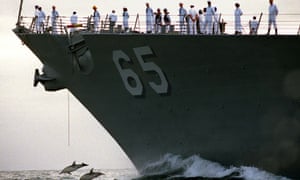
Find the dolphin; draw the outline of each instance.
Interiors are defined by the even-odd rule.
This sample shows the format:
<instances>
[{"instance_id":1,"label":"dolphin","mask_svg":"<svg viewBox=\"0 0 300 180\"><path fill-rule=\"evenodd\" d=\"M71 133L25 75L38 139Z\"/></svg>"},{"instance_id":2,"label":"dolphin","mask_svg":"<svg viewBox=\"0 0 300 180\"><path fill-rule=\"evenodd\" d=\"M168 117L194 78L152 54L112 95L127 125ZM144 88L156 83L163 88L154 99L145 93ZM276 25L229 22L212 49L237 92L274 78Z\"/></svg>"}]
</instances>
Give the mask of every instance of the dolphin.
<instances>
[{"instance_id":1,"label":"dolphin","mask_svg":"<svg viewBox=\"0 0 300 180\"><path fill-rule=\"evenodd\" d=\"M72 165L66 167L58 174L68 173L66 174L71 174L71 172L76 171L76 170L85 166L87 166L89 165L84 163L78 164L77 165L75 161L73 161Z\"/></svg>"},{"instance_id":2,"label":"dolphin","mask_svg":"<svg viewBox=\"0 0 300 180\"><path fill-rule=\"evenodd\" d=\"M87 173L80 177L80 180L91 180L99 176L104 175L104 173L100 172L93 172L93 168L92 168L89 173Z\"/></svg>"}]
</instances>

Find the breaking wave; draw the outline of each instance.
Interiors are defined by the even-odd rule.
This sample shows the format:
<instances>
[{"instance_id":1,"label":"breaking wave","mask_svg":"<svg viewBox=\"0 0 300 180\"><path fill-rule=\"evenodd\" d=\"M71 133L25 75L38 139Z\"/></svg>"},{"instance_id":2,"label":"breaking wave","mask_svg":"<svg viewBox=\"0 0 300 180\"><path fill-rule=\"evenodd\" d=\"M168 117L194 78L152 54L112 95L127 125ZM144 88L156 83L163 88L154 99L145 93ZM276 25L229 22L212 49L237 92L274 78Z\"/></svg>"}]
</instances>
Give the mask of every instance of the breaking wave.
<instances>
[{"instance_id":1,"label":"breaking wave","mask_svg":"<svg viewBox=\"0 0 300 180\"><path fill-rule=\"evenodd\" d=\"M225 167L218 163L207 160L200 157L196 155L183 159L180 155L167 154L157 161L147 164L145 168L143 168L141 172L142 176L138 178L138 180L159 179L166 179L170 180L181 179L208 179L206 180L215 179L223 179L230 180L228 179L253 180L288 180L288 178L277 176L273 174L259 169L254 167L240 166L242 167Z\"/></svg>"}]
</instances>

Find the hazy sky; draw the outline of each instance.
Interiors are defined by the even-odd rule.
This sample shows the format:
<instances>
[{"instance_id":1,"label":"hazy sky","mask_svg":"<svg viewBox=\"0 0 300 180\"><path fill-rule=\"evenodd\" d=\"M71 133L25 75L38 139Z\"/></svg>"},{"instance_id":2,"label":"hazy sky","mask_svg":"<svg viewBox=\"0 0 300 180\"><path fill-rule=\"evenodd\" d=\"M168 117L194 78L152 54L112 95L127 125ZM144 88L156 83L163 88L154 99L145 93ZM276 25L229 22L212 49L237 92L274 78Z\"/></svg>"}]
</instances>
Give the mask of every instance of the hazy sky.
<instances>
[{"instance_id":1,"label":"hazy sky","mask_svg":"<svg viewBox=\"0 0 300 180\"><path fill-rule=\"evenodd\" d=\"M68 145L68 93L66 90L55 92L46 92L40 84L37 88L32 87L34 69L43 67L38 60L21 42L11 31L16 22L19 4L19 0L0 0L1 4L0 9L0 122L0 170L49 169L60 169L74 160L79 162L83 161L96 168L132 168L133 166L117 145L88 111L70 94L71 141L70 147ZM87 16L91 14L93 5L98 6L102 17L113 9L120 13L122 8L126 6L132 16L137 13L144 14L145 2L149 2L154 9L167 7L171 14L177 14L179 1L169 0L151 0L147 1L141 0L62 0L24 0L23 15L28 16L33 16L33 6L37 4L42 6L48 16L51 10L51 5L56 5L60 15L69 16L75 9L79 16ZM240 2L243 13L256 14L262 12L266 13L268 6L268 0L242 0L238 1L228 0L212 0L213 5L218 6L218 11L227 14L233 13L234 9L233 3ZM274 0L278 6L280 13L296 13L300 14L300 0ZM197 9L206 6L206 1L202 0L182 0L186 7L193 3ZM300 24L299 17L297 23Z\"/></svg>"},{"instance_id":2,"label":"hazy sky","mask_svg":"<svg viewBox=\"0 0 300 180\"><path fill-rule=\"evenodd\" d=\"M0 35L2 41L0 45L0 83L0 170L44 169L59 169L75 160L85 162L96 168L119 168L132 167L125 155L103 129L100 125L80 103L70 95L70 107L71 137L70 146L68 146L68 94L66 90L51 93L45 91L41 85L36 88L32 87L34 68L41 68L41 65L36 57L11 33L4 37Z\"/></svg>"}]
</instances>

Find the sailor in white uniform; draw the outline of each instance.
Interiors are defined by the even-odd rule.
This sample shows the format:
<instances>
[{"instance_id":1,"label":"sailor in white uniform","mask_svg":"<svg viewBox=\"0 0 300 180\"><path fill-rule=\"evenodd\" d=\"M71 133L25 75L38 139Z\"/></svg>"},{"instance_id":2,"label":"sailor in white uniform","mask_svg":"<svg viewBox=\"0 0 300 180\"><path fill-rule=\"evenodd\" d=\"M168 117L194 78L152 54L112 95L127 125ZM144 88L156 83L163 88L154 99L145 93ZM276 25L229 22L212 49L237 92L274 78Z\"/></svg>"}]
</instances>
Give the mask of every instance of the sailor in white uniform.
<instances>
[{"instance_id":1,"label":"sailor in white uniform","mask_svg":"<svg viewBox=\"0 0 300 180\"><path fill-rule=\"evenodd\" d=\"M114 32L114 28L116 24L117 20L117 16L114 9L113 11L112 9L112 13L109 15L110 27L110 31L111 33Z\"/></svg>"},{"instance_id":2,"label":"sailor in white uniform","mask_svg":"<svg viewBox=\"0 0 300 180\"><path fill-rule=\"evenodd\" d=\"M169 15L169 13L167 9L168 8L164 8L163 13L164 11L163 21L164 19L165 29L165 33L168 33L170 31L171 19Z\"/></svg>"},{"instance_id":3,"label":"sailor in white uniform","mask_svg":"<svg viewBox=\"0 0 300 180\"><path fill-rule=\"evenodd\" d=\"M212 34L213 26L212 27L213 23L213 18L215 14L214 8L212 7L211 6L211 1L206 2L208 3L208 7L206 8L205 19L205 24L204 28L206 32L206 34Z\"/></svg>"},{"instance_id":4,"label":"sailor in white uniform","mask_svg":"<svg viewBox=\"0 0 300 180\"><path fill-rule=\"evenodd\" d=\"M242 10L240 9L240 5L239 3L235 3L235 6L236 8L234 13L235 17L235 34L237 35L242 33L241 17L243 14Z\"/></svg>"},{"instance_id":5,"label":"sailor in white uniform","mask_svg":"<svg viewBox=\"0 0 300 180\"><path fill-rule=\"evenodd\" d=\"M58 11L57 11L55 6L52 6L51 18L52 32L53 34L57 34L58 33L57 30L57 20L59 16L59 15Z\"/></svg>"},{"instance_id":6,"label":"sailor in white uniform","mask_svg":"<svg viewBox=\"0 0 300 180\"><path fill-rule=\"evenodd\" d=\"M256 16L253 16L252 20L249 21L250 35L256 35L257 34L258 22L256 19Z\"/></svg>"},{"instance_id":7,"label":"sailor in white uniform","mask_svg":"<svg viewBox=\"0 0 300 180\"><path fill-rule=\"evenodd\" d=\"M153 29L153 18L154 14L152 9L149 4L150 3L146 3L146 29L147 33L152 33Z\"/></svg>"},{"instance_id":8,"label":"sailor in white uniform","mask_svg":"<svg viewBox=\"0 0 300 180\"><path fill-rule=\"evenodd\" d=\"M198 16L197 12L194 8L194 5L192 5L191 4L190 9L188 13L189 19L189 34L193 34L193 35L197 34L197 24L196 26Z\"/></svg>"},{"instance_id":9,"label":"sailor in white uniform","mask_svg":"<svg viewBox=\"0 0 300 180\"><path fill-rule=\"evenodd\" d=\"M179 11L179 20L180 32L181 34L185 34L186 33L186 29L185 20L187 15L187 11L186 10L183 6L183 3L179 3L179 8L180 6Z\"/></svg>"},{"instance_id":10,"label":"sailor in white uniform","mask_svg":"<svg viewBox=\"0 0 300 180\"><path fill-rule=\"evenodd\" d=\"M124 31L127 32L129 28L128 22L129 18L129 15L128 10L125 6L123 9L123 21Z\"/></svg>"},{"instance_id":11,"label":"sailor in white uniform","mask_svg":"<svg viewBox=\"0 0 300 180\"><path fill-rule=\"evenodd\" d=\"M34 20L34 24L35 22L34 27L36 32L38 32L39 26L38 22L39 12L39 6L37 5L35 5Z\"/></svg>"},{"instance_id":12,"label":"sailor in white uniform","mask_svg":"<svg viewBox=\"0 0 300 180\"><path fill-rule=\"evenodd\" d=\"M46 16L43 10L42 11L42 7L39 7L38 22L38 33L40 33L44 32L44 23Z\"/></svg>"},{"instance_id":13,"label":"sailor in white uniform","mask_svg":"<svg viewBox=\"0 0 300 180\"><path fill-rule=\"evenodd\" d=\"M70 19L71 24L74 26L72 27L70 28L70 32L73 33L76 29L76 27L74 27L75 26L77 25L78 21L78 19L76 11L74 11Z\"/></svg>"},{"instance_id":14,"label":"sailor in white uniform","mask_svg":"<svg viewBox=\"0 0 300 180\"><path fill-rule=\"evenodd\" d=\"M153 13L155 14L155 18L154 29L155 33L161 33L162 21L162 16L160 8L159 9L158 7L157 12Z\"/></svg>"},{"instance_id":15,"label":"sailor in white uniform","mask_svg":"<svg viewBox=\"0 0 300 180\"><path fill-rule=\"evenodd\" d=\"M216 34L220 34L220 24L219 20L221 15L218 13L217 12L217 7L214 7L215 14L213 18L214 22L213 23L213 28L214 32L212 33Z\"/></svg>"},{"instance_id":16,"label":"sailor in white uniform","mask_svg":"<svg viewBox=\"0 0 300 180\"><path fill-rule=\"evenodd\" d=\"M199 12L199 20L200 34L204 34L205 30L204 29L205 24L203 11L200 9Z\"/></svg>"},{"instance_id":17,"label":"sailor in white uniform","mask_svg":"<svg viewBox=\"0 0 300 180\"><path fill-rule=\"evenodd\" d=\"M98 11L96 6L94 4L93 9L94 11L92 16L93 16L94 27L94 31L97 32L99 31L99 25L100 19L100 15L99 11Z\"/></svg>"},{"instance_id":18,"label":"sailor in white uniform","mask_svg":"<svg viewBox=\"0 0 300 180\"><path fill-rule=\"evenodd\" d=\"M278 10L277 6L273 3L273 0L269 0L270 5L269 8L269 16L268 29L268 33L267 33L269 36L270 32L272 23L275 29L275 33L277 36L278 31L276 21L276 17L278 14Z\"/></svg>"}]
</instances>

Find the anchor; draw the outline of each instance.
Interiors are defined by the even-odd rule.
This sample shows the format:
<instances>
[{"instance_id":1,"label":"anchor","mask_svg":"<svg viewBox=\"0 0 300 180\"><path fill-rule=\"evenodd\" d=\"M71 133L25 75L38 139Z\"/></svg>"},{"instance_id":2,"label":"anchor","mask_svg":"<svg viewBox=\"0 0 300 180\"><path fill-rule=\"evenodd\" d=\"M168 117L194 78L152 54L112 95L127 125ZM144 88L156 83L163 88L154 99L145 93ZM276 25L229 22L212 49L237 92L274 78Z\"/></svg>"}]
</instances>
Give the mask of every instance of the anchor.
<instances>
[{"instance_id":1,"label":"anchor","mask_svg":"<svg viewBox=\"0 0 300 180\"><path fill-rule=\"evenodd\" d=\"M72 57L74 61L73 63L75 68L80 72L83 74L87 75L91 73L94 68L94 64L92 56L90 51L86 44L85 40L84 39L81 35L77 34L73 34L69 36L69 42L70 40L69 50L72 54Z\"/></svg>"},{"instance_id":2,"label":"anchor","mask_svg":"<svg viewBox=\"0 0 300 180\"><path fill-rule=\"evenodd\" d=\"M40 75L42 74L40 74L38 69L35 69L34 77L34 81L33 86L36 87L40 81L41 84L45 84L45 82L50 81L52 81L56 79L54 78L49 77L45 74Z\"/></svg>"},{"instance_id":3,"label":"anchor","mask_svg":"<svg viewBox=\"0 0 300 180\"><path fill-rule=\"evenodd\" d=\"M40 74L39 69L35 69L33 85L35 87L40 83L44 86L47 91L54 91L62 89L66 88L65 87L61 81L58 81L59 74L56 72L50 67L46 65L44 65L43 68L43 74Z\"/></svg>"}]
</instances>

